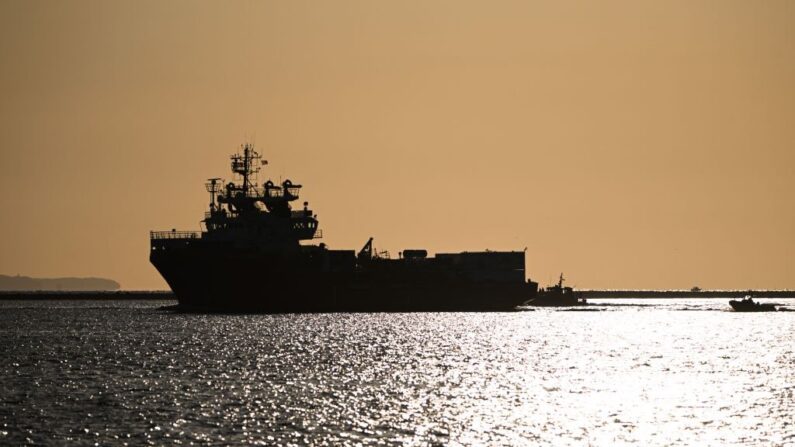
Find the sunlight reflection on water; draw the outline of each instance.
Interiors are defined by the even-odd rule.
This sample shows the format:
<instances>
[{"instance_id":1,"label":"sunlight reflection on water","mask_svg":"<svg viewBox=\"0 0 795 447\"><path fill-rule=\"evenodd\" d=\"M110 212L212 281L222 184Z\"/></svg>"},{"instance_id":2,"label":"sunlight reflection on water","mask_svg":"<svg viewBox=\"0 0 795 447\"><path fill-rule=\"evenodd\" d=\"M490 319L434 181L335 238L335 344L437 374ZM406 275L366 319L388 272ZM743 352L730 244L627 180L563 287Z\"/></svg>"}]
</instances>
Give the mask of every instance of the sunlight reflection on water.
<instances>
[{"instance_id":1,"label":"sunlight reflection on water","mask_svg":"<svg viewBox=\"0 0 795 447\"><path fill-rule=\"evenodd\" d=\"M726 300L601 300L596 303L647 304L602 307L602 312L569 312L553 309L507 313L259 315L180 315L156 310L160 302L0 302L0 395L0 444L43 443L148 443L343 444L379 442L390 444L525 444L529 442L562 445L654 444L659 445L795 444L793 421L795 380L795 313L740 314L727 312Z\"/></svg>"}]
</instances>

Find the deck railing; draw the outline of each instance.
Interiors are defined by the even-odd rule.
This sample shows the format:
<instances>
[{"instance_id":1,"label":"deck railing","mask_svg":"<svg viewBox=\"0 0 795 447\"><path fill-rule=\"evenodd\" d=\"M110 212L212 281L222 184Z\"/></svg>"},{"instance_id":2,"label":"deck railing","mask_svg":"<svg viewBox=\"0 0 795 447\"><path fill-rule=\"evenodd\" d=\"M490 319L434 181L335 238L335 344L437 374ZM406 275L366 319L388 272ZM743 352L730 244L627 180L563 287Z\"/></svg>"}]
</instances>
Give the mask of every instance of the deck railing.
<instances>
[{"instance_id":1,"label":"deck railing","mask_svg":"<svg viewBox=\"0 0 795 447\"><path fill-rule=\"evenodd\" d=\"M150 240L180 240L201 239L201 232L183 231L150 231ZM323 230L317 229L312 238L315 239L319 239L323 237Z\"/></svg>"},{"instance_id":2,"label":"deck railing","mask_svg":"<svg viewBox=\"0 0 795 447\"><path fill-rule=\"evenodd\" d=\"M154 240L175 239L197 239L201 238L201 232L185 231L175 231L150 231L150 239Z\"/></svg>"}]
</instances>

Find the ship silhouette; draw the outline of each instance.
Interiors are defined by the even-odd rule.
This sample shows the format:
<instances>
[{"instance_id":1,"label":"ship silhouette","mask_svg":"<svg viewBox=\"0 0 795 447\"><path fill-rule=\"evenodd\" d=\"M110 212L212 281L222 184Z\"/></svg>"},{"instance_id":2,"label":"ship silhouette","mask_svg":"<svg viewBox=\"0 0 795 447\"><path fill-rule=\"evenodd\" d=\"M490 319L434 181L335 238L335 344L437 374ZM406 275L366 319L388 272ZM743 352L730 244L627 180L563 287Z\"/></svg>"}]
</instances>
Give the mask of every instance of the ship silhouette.
<instances>
[{"instance_id":1,"label":"ship silhouette","mask_svg":"<svg viewBox=\"0 0 795 447\"><path fill-rule=\"evenodd\" d=\"M481 251L437 254L431 258L425 249L405 249L397 259L375 249L372 238L359 250L334 250L322 243L312 243L323 237L317 217L306 202L297 210L290 205L298 199L302 186L286 179L278 185L270 180L258 185L255 176L266 163L252 145L244 144L241 151L231 156L231 170L236 181L226 182L219 178L209 179L205 185L210 197L209 209L205 214L202 231L151 231L150 236L150 260L174 292L180 308L208 311L243 311L273 313L298 312L445 311L509 311L535 296L538 284L525 279L525 251Z\"/></svg>"}]
</instances>

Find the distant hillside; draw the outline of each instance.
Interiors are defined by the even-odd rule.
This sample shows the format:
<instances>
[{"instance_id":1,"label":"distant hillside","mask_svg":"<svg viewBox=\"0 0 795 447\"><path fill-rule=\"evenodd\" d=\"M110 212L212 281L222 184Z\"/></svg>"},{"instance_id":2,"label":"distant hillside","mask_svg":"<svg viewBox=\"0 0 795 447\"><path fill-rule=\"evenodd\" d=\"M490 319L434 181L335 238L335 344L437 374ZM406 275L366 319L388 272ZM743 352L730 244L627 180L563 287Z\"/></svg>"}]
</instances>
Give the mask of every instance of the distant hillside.
<instances>
[{"instance_id":1,"label":"distant hillside","mask_svg":"<svg viewBox=\"0 0 795 447\"><path fill-rule=\"evenodd\" d=\"M120 284L113 280L101 278L34 278L22 276L14 276L0 275L0 291L114 291L120 289Z\"/></svg>"}]
</instances>

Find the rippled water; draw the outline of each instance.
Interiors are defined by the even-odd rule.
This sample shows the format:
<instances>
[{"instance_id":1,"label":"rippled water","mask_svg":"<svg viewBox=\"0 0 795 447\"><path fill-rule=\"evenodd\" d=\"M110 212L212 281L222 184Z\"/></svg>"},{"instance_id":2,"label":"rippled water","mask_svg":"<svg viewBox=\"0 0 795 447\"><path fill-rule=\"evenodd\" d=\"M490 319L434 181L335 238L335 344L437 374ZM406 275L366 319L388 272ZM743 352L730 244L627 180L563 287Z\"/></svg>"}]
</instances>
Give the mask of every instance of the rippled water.
<instances>
[{"instance_id":1,"label":"rippled water","mask_svg":"<svg viewBox=\"0 0 795 447\"><path fill-rule=\"evenodd\" d=\"M795 312L740 314L728 311L727 300L601 300L596 312L573 312L557 309L502 313L354 314L286 315L183 315L157 310L169 302L0 301L0 444L160 444L180 441L184 444L422 444L691 445L794 445L795 437ZM777 300L794 309L794 300Z\"/></svg>"}]
</instances>

